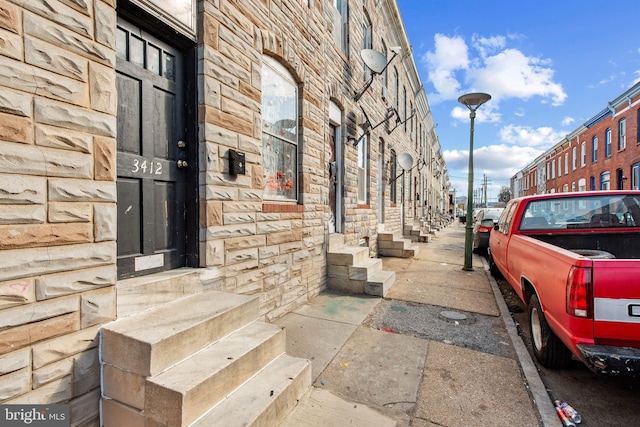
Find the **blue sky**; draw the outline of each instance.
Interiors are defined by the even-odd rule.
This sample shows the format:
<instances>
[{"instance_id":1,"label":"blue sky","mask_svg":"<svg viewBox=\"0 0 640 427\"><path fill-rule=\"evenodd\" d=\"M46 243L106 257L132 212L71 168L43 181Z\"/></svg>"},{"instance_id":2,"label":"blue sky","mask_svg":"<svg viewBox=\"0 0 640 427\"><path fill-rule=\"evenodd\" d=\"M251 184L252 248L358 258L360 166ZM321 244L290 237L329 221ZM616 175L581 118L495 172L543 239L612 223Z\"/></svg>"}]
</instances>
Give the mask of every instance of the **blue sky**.
<instances>
[{"instance_id":1,"label":"blue sky","mask_svg":"<svg viewBox=\"0 0 640 427\"><path fill-rule=\"evenodd\" d=\"M397 0L419 73L426 92L449 173L451 184L458 196L467 194L469 135L469 110L456 101L460 95L472 92L487 92L493 98L478 109L475 121L474 142L474 189L480 189L484 174L490 182L488 194L489 202L495 201L501 186L509 186L509 179L538 156L606 107L609 102L640 80L640 35L638 31L639 7L637 1L619 0L611 4L589 0L542 0L531 4L513 1Z\"/></svg>"}]
</instances>

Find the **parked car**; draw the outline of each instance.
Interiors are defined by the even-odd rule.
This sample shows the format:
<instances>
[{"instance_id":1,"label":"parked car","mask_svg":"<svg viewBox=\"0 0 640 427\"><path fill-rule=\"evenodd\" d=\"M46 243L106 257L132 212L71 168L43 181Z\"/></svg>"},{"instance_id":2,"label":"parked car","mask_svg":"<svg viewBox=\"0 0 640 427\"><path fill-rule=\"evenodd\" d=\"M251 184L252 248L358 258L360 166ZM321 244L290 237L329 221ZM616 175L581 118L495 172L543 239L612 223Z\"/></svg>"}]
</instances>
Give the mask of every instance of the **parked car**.
<instances>
[{"instance_id":1,"label":"parked car","mask_svg":"<svg viewBox=\"0 0 640 427\"><path fill-rule=\"evenodd\" d=\"M640 191L610 190L546 194L519 198L509 201L495 229L490 233L489 258L490 272L504 276L520 299L528 306L533 352L537 360L546 368L565 368L574 357L580 360L592 371L603 375L640 376L640 243Z\"/></svg>"},{"instance_id":2,"label":"parked car","mask_svg":"<svg viewBox=\"0 0 640 427\"><path fill-rule=\"evenodd\" d=\"M505 208L484 208L477 212L473 230L473 251L476 253L486 253L489 245L490 232L498 222L498 220L504 209Z\"/></svg>"}]
</instances>

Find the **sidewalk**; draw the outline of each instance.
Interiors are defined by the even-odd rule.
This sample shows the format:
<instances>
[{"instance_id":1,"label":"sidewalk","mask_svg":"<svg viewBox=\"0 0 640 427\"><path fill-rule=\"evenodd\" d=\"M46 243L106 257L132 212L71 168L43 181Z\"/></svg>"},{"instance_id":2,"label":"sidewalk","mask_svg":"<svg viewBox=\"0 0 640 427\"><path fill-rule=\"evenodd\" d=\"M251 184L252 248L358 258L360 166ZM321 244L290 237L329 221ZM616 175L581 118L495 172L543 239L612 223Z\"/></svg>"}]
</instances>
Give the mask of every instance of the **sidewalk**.
<instances>
[{"instance_id":1,"label":"sidewalk","mask_svg":"<svg viewBox=\"0 0 640 427\"><path fill-rule=\"evenodd\" d=\"M313 426L462 426L561 426L559 420L529 355L519 336L494 280L489 274L484 259L473 255L473 271L463 271L465 225L455 222L441 231L430 243L415 243L420 246L420 253L412 259L383 258L384 269L396 271L396 282L385 298L327 292L316 297L303 306L275 322L286 327L288 355L311 359L314 388L283 423L284 427Z\"/></svg>"}]
</instances>

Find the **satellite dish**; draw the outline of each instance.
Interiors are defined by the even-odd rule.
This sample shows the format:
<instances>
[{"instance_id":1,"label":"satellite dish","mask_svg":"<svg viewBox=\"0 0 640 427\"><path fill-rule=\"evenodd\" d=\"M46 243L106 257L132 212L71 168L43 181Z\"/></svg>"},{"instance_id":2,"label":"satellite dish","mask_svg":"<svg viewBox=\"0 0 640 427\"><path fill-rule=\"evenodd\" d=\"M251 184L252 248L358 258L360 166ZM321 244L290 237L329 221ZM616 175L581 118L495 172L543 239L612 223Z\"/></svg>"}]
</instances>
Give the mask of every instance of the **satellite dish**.
<instances>
[{"instance_id":1,"label":"satellite dish","mask_svg":"<svg viewBox=\"0 0 640 427\"><path fill-rule=\"evenodd\" d=\"M397 159L398 163L403 170L408 170L412 168L413 164L413 157L408 153L403 153L399 154Z\"/></svg>"},{"instance_id":2,"label":"satellite dish","mask_svg":"<svg viewBox=\"0 0 640 427\"><path fill-rule=\"evenodd\" d=\"M381 53L372 49L363 49L360 53L363 60L365 64L373 73L377 74L381 74L385 68L387 64L387 60L385 56Z\"/></svg>"}]
</instances>

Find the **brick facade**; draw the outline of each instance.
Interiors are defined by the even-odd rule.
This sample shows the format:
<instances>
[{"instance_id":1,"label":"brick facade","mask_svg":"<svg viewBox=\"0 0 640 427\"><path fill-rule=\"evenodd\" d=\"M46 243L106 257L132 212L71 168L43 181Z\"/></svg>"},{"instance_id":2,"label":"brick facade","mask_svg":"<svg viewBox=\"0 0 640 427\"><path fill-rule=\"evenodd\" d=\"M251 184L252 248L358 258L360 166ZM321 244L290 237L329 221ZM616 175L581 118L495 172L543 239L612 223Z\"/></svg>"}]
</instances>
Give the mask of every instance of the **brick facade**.
<instances>
[{"instance_id":1,"label":"brick facade","mask_svg":"<svg viewBox=\"0 0 640 427\"><path fill-rule=\"evenodd\" d=\"M379 205L384 204L384 229L399 230L402 224L424 216L428 206L446 212L446 171L435 174L435 164L443 164L431 113L394 0L349 1L349 51L343 52L334 44L333 2L321 0L248 1L210 0L197 2L197 27L190 48L196 63L191 80L196 92L197 165L189 185L198 189L196 221L198 247L187 266L199 273L199 282L172 288L162 295L149 295L149 300L164 300L209 289L260 296L260 314L267 320L278 318L325 289L328 209L329 105L331 101L342 109L344 190L342 231L348 245L369 245L371 255L376 257ZM70 403L72 425L99 425L100 384L97 339L101 325L143 308L122 303L132 288L123 290L117 269L117 145L116 28L121 6L125 0L0 0L0 403ZM262 151L261 68L263 55L273 57L289 71L300 87L300 194L298 202L276 202L263 198L264 175ZM373 50L399 45L403 52L388 66L389 103L397 102L390 84L397 74L400 93L406 92L397 115L408 120L410 104L416 115L389 134L394 120L370 133L367 157L367 203L358 202L357 150L347 140L364 122L361 106L376 123L390 107L381 97L383 80L378 75L358 103L352 96L365 82L360 51L362 47L362 23L366 14L372 24ZM379 199L378 181L390 179L390 152L410 153L419 166L397 180L398 201L390 201L390 184L384 182L384 200ZM246 175L229 176L229 149L246 153ZM153 18L141 9L138 15L147 17L134 23L153 33Z\"/></svg>"},{"instance_id":2,"label":"brick facade","mask_svg":"<svg viewBox=\"0 0 640 427\"><path fill-rule=\"evenodd\" d=\"M533 173L533 169L542 168L542 176L538 170L539 183L535 191L527 191L526 194L557 192L599 190L608 184L608 189L640 189L640 135L638 131L638 122L640 118L640 83L637 83L614 100L608 103L608 106L540 156L544 163L531 164L521 171L524 175ZM620 122L624 122L622 139L620 135ZM610 147L606 148L608 131L610 136ZM594 143L596 148L594 153Z\"/></svg>"}]
</instances>

